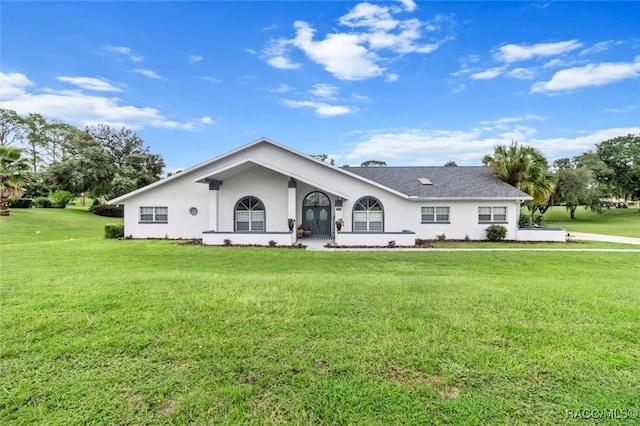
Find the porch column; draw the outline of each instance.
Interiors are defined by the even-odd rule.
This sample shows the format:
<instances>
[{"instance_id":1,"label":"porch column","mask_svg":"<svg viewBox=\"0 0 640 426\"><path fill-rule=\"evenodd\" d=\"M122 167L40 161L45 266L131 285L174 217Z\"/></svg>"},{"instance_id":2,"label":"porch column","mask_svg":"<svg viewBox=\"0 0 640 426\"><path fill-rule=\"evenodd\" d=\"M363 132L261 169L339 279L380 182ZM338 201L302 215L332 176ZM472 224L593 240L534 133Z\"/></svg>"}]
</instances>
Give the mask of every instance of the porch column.
<instances>
[{"instance_id":1,"label":"porch column","mask_svg":"<svg viewBox=\"0 0 640 426\"><path fill-rule=\"evenodd\" d=\"M289 178L288 185L288 218L292 218L296 220L296 227L301 224L297 222L296 211L297 211L296 207L296 201L297 181L293 178Z\"/></svg>"},{"instance_id":2,"label":"porch column","mask_svg":"<svg viewBox=\"0 0 640 426\"><path fill-rule=\"evenodd\" d=\"M208 180L209 188L209 230L219 231L218 226L219 222L218 220L219 190L221 182L214 180Z\"/></svg>"}]
</instances>

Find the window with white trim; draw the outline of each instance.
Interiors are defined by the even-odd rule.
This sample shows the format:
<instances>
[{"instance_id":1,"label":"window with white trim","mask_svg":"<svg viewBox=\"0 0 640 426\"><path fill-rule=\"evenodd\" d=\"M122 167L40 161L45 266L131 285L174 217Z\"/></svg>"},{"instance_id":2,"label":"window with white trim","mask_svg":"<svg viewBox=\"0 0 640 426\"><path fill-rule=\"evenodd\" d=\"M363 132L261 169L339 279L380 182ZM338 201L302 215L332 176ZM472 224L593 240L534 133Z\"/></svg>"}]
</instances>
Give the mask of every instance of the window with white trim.
<instances>
[{"instance_id":1,"label":"window with white trim","mask_svg":"<svg viewBox=\"0 0 640 426\"><path fill-rule=\"evenodd\" d=\"M507 223L507 207L500 206L498 207L478 207L478 221L481 223Z\"/></svg>"},{"instance_id":2,"label":"window with white trim","mask_svg":"<svg viewBox=\"0 0 640 426\"><path fill-rule=\"evenodd\" d=\"M357 201L354 206L353 217L354 231L363 231L374 232L383 231L383 209L380 201L372 197L364 197Z\"/></svg>"},{"instance_id":3,"label":"window with white trim","mask_svg":"<svg viewBox=\"0 0 640 426\"><path fill-rule=\"evenodd\" d=\"M139 219L140 223L168 223L168 207L158 206L145 206L140 208L140 212Z\"/></svg>"},{"instance_id":4,"label":"window with white trim","mask_svg":"<svg viewBox=\"0 0 640 426\"><path fill-rule=\"evenodd\" d=\"M261 232L265 231L265 211L264 204L258 199L254 197L245 197L238 202L235 209L235 227L236 231Z\"/></svg>"},{"instance_id":5,"label":"window with white trim","mask_svg":"<svg viewBox=\"0 0 640 426\"><path fill-rule=\"evenodd\" d=\"M450 207L440 206L425 206L421 208L421 223L450 223Z\"/></svg>"}]
</instances>

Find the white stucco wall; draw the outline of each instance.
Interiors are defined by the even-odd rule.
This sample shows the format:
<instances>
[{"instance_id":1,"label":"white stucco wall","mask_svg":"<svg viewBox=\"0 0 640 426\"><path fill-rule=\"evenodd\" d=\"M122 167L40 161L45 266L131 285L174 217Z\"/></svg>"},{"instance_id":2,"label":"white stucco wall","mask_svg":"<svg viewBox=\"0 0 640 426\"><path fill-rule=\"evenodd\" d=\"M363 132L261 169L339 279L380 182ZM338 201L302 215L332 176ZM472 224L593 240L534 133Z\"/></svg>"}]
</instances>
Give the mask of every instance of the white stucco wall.
<instances>
[{"instance_id":1,"label":"white stucco wall","mask_svg":"<svg viewBox=\"0 0 640 426\"><path fill-rule=\"evenodd\" d=\"M517 240L521 241L544 242L567 242L567 235L566 230L562 229L540 228L525 228L517 230Z\"/></svg>"},{"instance_id":2,"label":"white stucco wall","mask_svg":"<svg viewBox=\"0 0 640 426\"><path fill-rule=\"evenodd\" d=\"M288 211L288 177L258 166L254 166L242 174L226 179L220 187L219 194L219 229L214 230L220 232L233 232L235 227L234 220L234 212L236 204L244 197L251 196L258 198L265 205L265 232L283 232L288 231L287 219Z\"/></svg>"},{"instance_id":3,"label":"white stucco wall","mask_svg":"<svg viewBox=\"0 0 640 426\"><path fill-rule=\"evenodd\" d=\"M130 235L136 238L200 238L202 231L207 229L209 213L208 200L208 185L202 184L188 184L185 180L173 180L165 185L159 186L142 193L125 203L125 215L124 220L126 237ZM139 223L139 209L143 207L168 207L168 223L164 224L146 223ZM198 208L197 216L192 216L188 210L192 207Z\"/></svg>"},{"instance_id":4,"label":"white stucco wall","mask_svg":"<svg viewBox=\"0 0 640 426\"><path fill-rule=\"evenodd\" d=\"M486 229L493 223L481 223L478 219L478 207L507 207L507 223L499 222L495 223L508 229L506 239L516 239L520 207L518 202L511 200L453 200L451 201L416 201L417 207L415 214L419 215L415 229L417 238L426 239L436 239L438 235L445 235L446 239L457 240L468 238L472 240L486 240ZM422 206L450 207L450 223L446 224L434 223L420 223Z\"/></svg>"}]
</instances>

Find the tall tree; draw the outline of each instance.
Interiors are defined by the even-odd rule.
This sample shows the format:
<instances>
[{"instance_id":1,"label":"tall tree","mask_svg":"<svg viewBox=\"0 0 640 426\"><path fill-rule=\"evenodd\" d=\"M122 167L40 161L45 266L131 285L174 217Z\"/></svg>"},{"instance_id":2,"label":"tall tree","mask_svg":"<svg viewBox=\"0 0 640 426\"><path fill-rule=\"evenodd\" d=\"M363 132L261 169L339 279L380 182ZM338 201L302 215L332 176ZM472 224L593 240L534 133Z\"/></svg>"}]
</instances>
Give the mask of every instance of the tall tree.
<instances>
[{"instance_id":1,"label":"tall tree","mask_svg":"<svg viewBox=\"0 0 640 426\"><path fill-rule=\"evenodd\" d=\"M490 167L499 178L509 184L532 196L533 200L526 202L529 210L529 222L533 225L535 212L545 205L552 193L554 188L553 176L550 174L547 160L540 151L528 145L521 145L513 141L509 146L503 145L496 146L493 154L487 154L483 159L483 164Z\"/></svg>"},{"instance_id":2,"label":"tall tree","mask_svg":"<svg viewBox=\"0 0 640 426\"><path fill-rule=\"evenodd\" d=\"M594 191L602 198L611 198L615 192L613 188L614 176L614 171L604 163L597 154L590 151L588 151L580 155L573 157L572 162L575 167L584 167L591 171L594 177L592 183Z\"/></svg>"},{"instance_id":3,"label":"tall tree","mask_svg":"<svg viewBox=\"0 0 640 426\"><path fill-rule=\"evenodd\" d=\"M575 212L579 205L583 205L595 212L601 213L602 208L597 190L593 184L594 178L592 171L586 167L578 165L567 158L565 158L554 161L556 185L553 195L553 202L564 204L567 210L570 214L570 219L575 219Z\"/></svg>"},{"instance_id":4,"label":"tall tree","mask_svg":"<svg viewBox=\"0 0 640 426\"><path fill-rule=\"evenodd\" d=\"M88 127L87 131L95 141L97 141L110 156L110 163L114 168L111 180L98 187L99 192L108 199L114 198L159 180L165 165L163 157L158 154L152 154L138 135L129 129L123 128L117 130L103 124L96 126Z\"/></svg>"},{"instance_id":5,"label":"tall tree","mask_svg":"<svg viewBox=\"0 0 640 426\"><path fill-rule=\"evenodd\" d=\"M61 161L69 155L72 148L71 141L83 131L74 126L63 122L53 122L48 125L47 132L47 144L43 156L45 164L49 165Z\"/></svg>"},{"instance_id":6,"label":"tall tree","mask_svg":"<svg viewBox=\"0 0 640 426\"><path fill-rule=\"evenodd\" d=\"M8 146L17 141L21 141L24 136L25 130L25 125L23 119L15 111L7 109L0 108L0 146Z\"/></svg>"},{"instance_id":7,"label":"tall tree","mask_svg":"<svg viewBox=\"0 0 640 426\"><path fill-rule=\"evenodd\" d=\"M327 154L312 154L311 157L315 158L324 162L326 162L332 165L335 165L335 160L332 158Z\"/></svg>"},{"instance_id":8,"label":"tall tree","mask_svg":"<svg viewBox=\"0 0 640 426\"><path fill-rule=\"evenodd\" d=\"M640 198L640 135L629 134L604 141L596 145L598 157L610 168L613 174L612 181L617 196L626 199L629 197L636 198Z\"/></svg>"},{"instance_id":9,"label":"tall tree","mask_svg":"<svg viewBox=\"0 0 640 426\"><path fill-rule=\"evenodd\" d=\"M446 167L457 167L457 163L455 161L451 160L447 161L444 165Z\"/></svg>"},{"instance_id":10,"label":"tall tree","mask_svg":"<svg viewBox=\"0 0 640 426\"><path fill-rule=\"evenodd\" d=\"M6 146L0 146L0 216L10 216L9 203L9 197L20 197L23 193L23 186L26 180L27 173L30 168L26 158L22 158L22 150L14 147Z\"/></svg>"},{"instance_id":11,"label":"tall tree","mask_svg":"<svg viewBox=\"0 0 640 426\"><path fill-rule=\"evenodd\" d=\"M383 167L387 166L387 163L383 161L377 160L368 160L361 163L361 167Z\"/></svg>"},{"instance_id":12,"label":"tall tree","mask_svg":"<svg viewBox=\"0 0 640 426\"><path fill-rule=\"evenodd\" d=\"M115 168L111 161L111 157L98 141L94 140L88 132L77 130L77 132L71 132L66 142L67 146L67 151L64 157L58 162L52 164L47 168L45 180L51 188L66 190L74 194L86 193L96 198L103 196L103 190L108 187L115 173Z\"/></svg>"},{"instance_id":13,"label":"tall tree","mask_svg":"<svg viewBox=\"0 0 640 426\"><path fill-rule=\"evenodd\" d=\"M47 135L49 125L43 115L35 113L30 113L23 119L26 126L26 134L25 141L27 145L31 164L32 171L36 173L43 160L42 153L48 144L48 133Z\"/></svg>"}]
</instances>

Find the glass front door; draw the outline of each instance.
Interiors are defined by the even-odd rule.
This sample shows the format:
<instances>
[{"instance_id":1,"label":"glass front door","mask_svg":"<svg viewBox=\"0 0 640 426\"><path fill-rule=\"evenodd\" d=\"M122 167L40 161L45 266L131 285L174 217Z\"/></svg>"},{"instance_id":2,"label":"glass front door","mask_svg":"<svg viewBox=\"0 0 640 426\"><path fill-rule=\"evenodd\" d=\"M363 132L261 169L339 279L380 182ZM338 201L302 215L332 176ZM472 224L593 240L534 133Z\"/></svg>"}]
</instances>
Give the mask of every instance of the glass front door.
<instances>
[{"instance_id":1,"label":"glass front door","mask_svg":"<svg viewBox=\"0 0 640 426\"><path fill-rule=\"evenodd\" d=\"M329 198L324 193L318 192L312 192L306 196L303 202L302 217L302 223L305 228L311 231L311 235L320 236L331 236L331 207Z\"/></svg>"}]
</instances>

